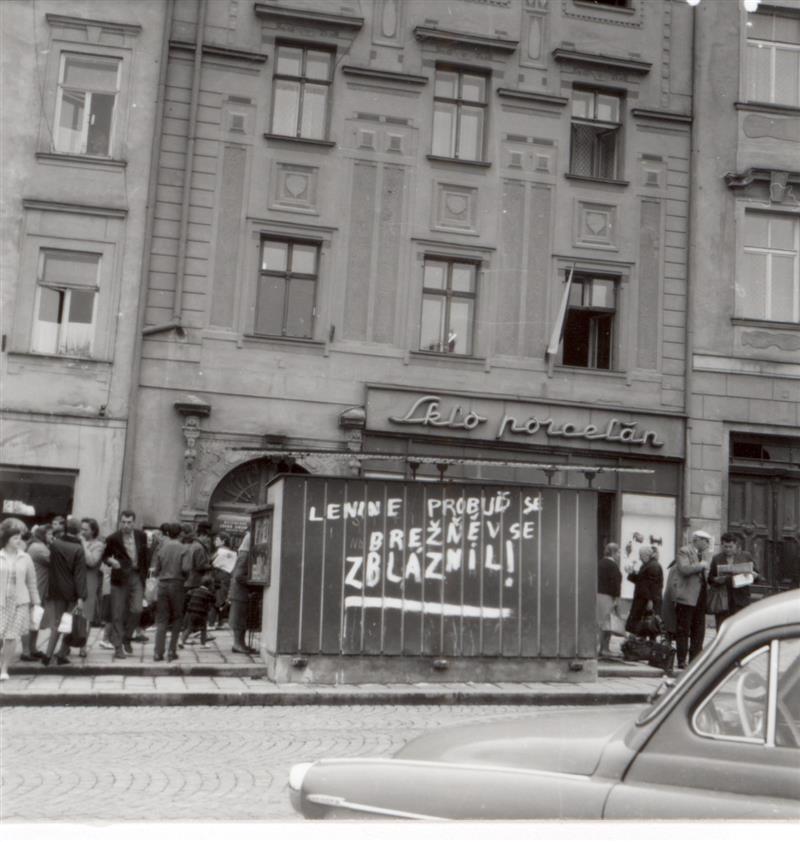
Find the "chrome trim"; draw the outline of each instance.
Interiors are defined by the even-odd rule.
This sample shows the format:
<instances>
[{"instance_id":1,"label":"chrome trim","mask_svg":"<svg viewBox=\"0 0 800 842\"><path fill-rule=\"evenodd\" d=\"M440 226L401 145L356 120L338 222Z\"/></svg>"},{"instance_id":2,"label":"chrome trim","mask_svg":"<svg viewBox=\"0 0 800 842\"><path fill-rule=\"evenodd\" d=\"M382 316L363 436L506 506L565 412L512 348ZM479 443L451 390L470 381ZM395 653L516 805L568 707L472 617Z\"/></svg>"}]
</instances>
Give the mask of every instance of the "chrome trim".
<instances>
[{"instance_id":1,"label":"chrome trim","mask_svg":"<svg viewBox=\"0 0 800 842\"><path fill-rule=\"evenodd\" d=\"M692 715L691 724L692 732L701 738L725 742L733 742L760 745L764 745L766 741L762 738L742 737L731 735L713 735L700 730L696 721L699 713L714 694L735 673L755 658L770 650L773 640L769 644L765 644L741 659L736 660L733 667L714 686L703 698L701 702L696 706ZM769 703L769 695L766 702Z\"/></svg>"},{"instance_id":2,"label":"chrome trim","mask_svg":"<svg viewBox=\"0 0 800 842\"><path fill-rule=\"evenodd\" d=\"M768 696L766 732L766 739L765 744L769 747L775 747L776 726L777 712L777 684L779 664L779 647L782 642L776 639L770 643L770 652L768 672Z\"/></svg>"},{"instance_id":3,"label":"chrome trim","mask_svg":"<svg viewBox=\"0 0 800 842\"><path fill-rule=\"evenodd\" d=\"M440 816L414 813L352 802L348 801L342 797L327 795L321 793L306 796L306 800L315 804L351 810L358 812L366 812L384 816L408 819L414 819L428 821L446 821Z\"/></svg>"}]
</instances>

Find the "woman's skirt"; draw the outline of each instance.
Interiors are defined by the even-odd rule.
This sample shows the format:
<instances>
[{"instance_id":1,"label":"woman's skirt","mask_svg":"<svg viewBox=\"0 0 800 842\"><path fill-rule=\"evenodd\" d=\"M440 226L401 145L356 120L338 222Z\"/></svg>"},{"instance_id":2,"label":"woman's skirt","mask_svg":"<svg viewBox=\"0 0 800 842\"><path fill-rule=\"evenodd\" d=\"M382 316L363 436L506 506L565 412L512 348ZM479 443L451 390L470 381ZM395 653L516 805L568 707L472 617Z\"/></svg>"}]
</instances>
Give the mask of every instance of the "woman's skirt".
<instances>
[{"instance_id":1,"label":"woman's skirt","mask_svg":"<svg viewBox=\"0 0 800 842\"><path fill-rule=\"evenodd\" d=\"M596 620L597 626L600 631L607 631L611 630L610 625L610 617L614 604L614 598L606 594L597 594L596 607Z\"/></svg>"},{"instance_id":2,"label":"woman's skirt","mask_svg":"<svg viewBox=\"0 0 800 842\"><path fill-rule=\"evenodd\" d=\"M20 639L30 631L30 603L16 605L14 592L10 590L5 602L0 605L0 639L5 640Z\"/></svg>"}]
</instances>

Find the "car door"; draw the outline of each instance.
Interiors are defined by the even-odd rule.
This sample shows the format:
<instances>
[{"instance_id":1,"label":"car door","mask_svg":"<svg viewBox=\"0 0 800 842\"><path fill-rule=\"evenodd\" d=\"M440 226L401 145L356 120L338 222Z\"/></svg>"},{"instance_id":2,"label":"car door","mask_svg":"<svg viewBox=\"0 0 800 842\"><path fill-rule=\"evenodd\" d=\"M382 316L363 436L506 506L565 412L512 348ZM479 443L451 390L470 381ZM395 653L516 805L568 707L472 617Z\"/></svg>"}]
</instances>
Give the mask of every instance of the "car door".
<instances>
[{"instance_id":1,"label":"car door","mask_svg":"<svg viewBox=\"0 0 800 842\"><path fill-rule=\"evenodd\" d=\"M603 811L606 818L800 818L800 634L752 639L721 655L719 660L698 678L660 722L627 771L621 784L614 788Z\"/></svg>"}]
</instances>

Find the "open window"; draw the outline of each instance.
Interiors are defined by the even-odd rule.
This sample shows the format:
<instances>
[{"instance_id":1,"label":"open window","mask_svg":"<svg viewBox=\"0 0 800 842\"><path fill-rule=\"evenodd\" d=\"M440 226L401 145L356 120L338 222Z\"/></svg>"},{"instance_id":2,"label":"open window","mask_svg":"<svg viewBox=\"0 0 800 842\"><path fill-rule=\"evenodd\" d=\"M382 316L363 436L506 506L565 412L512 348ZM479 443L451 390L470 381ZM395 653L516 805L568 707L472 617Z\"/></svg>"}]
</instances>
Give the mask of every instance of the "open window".
<instances>
[{"instance_id":1,"label":"open window","mask_svg":"<svg viewBox=\"0 0 800 842\"><path fill-rule=\"evenodd\" d=\"M570 175L610 180L620 179L620 167L622 132L622 96L611 92L577 87L572 91L572 112L570 158Z\"/></svg>"}]
</instances>

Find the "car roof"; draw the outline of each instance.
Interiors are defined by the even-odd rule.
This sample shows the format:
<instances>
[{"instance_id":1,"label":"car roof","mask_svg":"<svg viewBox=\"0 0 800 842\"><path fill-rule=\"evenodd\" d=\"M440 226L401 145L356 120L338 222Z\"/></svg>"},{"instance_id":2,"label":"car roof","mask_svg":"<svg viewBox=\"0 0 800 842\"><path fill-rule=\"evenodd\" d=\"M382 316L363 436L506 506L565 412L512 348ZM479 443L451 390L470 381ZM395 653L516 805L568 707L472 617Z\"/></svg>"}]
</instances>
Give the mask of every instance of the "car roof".
<instances>
[{"instance_id":1,"label":"car roof","mask_svg":"<svg viewBox=\"0 0 800 842\"><path fill-rule=\"evenodd\" d=\"M742 639L766 629L800 623L800 588L764 598L745 608L726 620L722 627L719 637L727 643L731 643L738 639Z\"/></svg>"}]
</instances>

